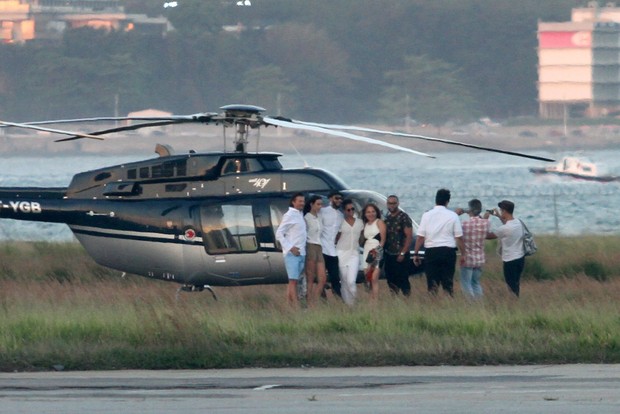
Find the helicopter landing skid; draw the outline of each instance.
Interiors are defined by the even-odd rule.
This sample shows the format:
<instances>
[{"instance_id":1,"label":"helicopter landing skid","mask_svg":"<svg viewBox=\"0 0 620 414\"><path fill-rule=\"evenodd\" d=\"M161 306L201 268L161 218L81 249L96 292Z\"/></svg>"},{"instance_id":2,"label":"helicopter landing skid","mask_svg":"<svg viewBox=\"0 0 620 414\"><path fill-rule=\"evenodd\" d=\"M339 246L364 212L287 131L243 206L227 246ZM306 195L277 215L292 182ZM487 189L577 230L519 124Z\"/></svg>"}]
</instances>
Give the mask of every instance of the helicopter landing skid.
<instances>
[{"instance_id":1,"label":"helicopter landing skid","mask_svg":"<svg viewBox=\"0 0 620 414\"><path fill-rule=\"evenodd\" d=\"M211 286L207 285L182 285L177 291L177 300L178 298L179 292L201 292L206 289L207 290L212 294L213 298L217 301L217 297L214 291Z\"/></svg>"}]
</instances>

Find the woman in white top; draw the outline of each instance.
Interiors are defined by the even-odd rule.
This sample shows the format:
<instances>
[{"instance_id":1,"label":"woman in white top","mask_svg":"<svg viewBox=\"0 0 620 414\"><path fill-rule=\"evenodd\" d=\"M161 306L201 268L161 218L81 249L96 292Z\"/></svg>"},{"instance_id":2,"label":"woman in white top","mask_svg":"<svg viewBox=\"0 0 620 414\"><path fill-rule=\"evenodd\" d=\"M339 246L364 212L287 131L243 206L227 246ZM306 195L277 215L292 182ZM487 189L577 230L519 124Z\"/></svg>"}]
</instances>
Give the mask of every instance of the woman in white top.
<instances>
[{"instance_id":1,"label":"woman in white top","mask_svg":"<svg viewBox=\"0 0 620 414\"><path fill-rule=\"evenodd\" d=\"M313 195L309 200L304 209L305 214L304 217L306 223L307 233L305 272L307 280L307 301L309 303L315 300L323 290L326 283L326 273L325 264L322 251L320 236L321 232L321 223L318 214L322 207L322 198L317 195ZM315 279L317 280L317 286L314 285Z\"/></svg>"},{"instance_id":2,"label":"woman in white top","mask_svg":"<svg viewBox=\"0 0 620 414\"><path fill-rule=\"evenodd\" d=\"M380 265L383 255L383 249L386 239L386 226L384 222L381 218L381 213L378 207L373 204L367 204L363 209L362 214L362 218L365 224L363 233L365 241L364 244L364 267L368 282L370 282L371 290L371 299L376 300L378 297L378 286L380 269ZM369 264L367 259L371 253L374 258Z\"/></svg>"},{"instance_id":3,"label":"woman in white top","mask_svg":"<svg viewBox=\"0 0 620 414\"><path fill-rule=\"evenodd\" d=\"M341 225L337 238L337 242L336 246L338 259L341 282L341 293L344 302L349 305L353 305L356 297L356 283L360 260L359 241L364 226L362 220L358 219L355 214L355 208L351 199L343 200L344 220Z\"/></svg>"}]
</instances>

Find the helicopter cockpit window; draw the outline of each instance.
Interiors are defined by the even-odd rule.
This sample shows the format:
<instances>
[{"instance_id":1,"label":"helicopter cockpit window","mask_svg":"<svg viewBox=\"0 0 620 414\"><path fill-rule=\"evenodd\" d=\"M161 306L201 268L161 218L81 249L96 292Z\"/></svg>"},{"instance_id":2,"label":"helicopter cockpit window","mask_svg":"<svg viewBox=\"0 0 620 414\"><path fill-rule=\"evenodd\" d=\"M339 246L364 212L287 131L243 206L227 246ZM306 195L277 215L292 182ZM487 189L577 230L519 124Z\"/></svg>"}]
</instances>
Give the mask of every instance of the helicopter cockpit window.
<instances>
[{"instance_id":1,"label":"helicopter cockpit window","mask_svg":"<svg viewBox=\"0 0 620 414\"><path fill-rule=\"evenodd\" d=\"M209 254L219 254L256 252L258 248L254 219L251 205L237 204L225 204L223 205L210 205L201 207L201 219L204 243L206 249Z\"/></svg>"},{"instance_id":2,"label":"helicopter cockpit window","mask_svg":"<svg viewBox=\"0 0 620 414\"><path fill-rule=\"evenodd\" d=\"M247 159L230 159L226 161L226 163L222 171L222 174L236 174L249 171Z\"/></svg>"},{"instance_id":3,"label":"helicopter cockpit window","mask_svg":"<svg viewBox=\"0 0 620 414\"><path fill-rule=\"evenodd\" d=\"M273 158L275 159L262 159L261 162L264 170L272 171L275 170L280 170L282 169L282 165L277 158Z\"/></svg>"}]
</instances>

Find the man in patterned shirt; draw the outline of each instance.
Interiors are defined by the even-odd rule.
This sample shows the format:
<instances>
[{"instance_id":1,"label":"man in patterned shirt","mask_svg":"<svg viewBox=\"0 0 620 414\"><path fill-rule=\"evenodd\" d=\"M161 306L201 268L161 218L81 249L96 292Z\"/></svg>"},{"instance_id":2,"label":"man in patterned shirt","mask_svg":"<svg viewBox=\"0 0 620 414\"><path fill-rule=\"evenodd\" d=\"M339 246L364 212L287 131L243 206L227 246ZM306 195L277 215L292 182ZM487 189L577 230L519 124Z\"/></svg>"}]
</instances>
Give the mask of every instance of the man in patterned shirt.
<instances>
[{"instance_id":1,"label":"man in patterned shirt","mask_svg":"<svg viewBox=\"0 0 620 414\"><path fill-rule=\"evenodd\" d=\"M468 210L466 211L469 216L469 220L462 222L463 236L463 240L466 254L465 260L461 263L460 274L462 291L469 299L478 299L482 297L483 291L480 282L481 273L485 260L484 242L488 235L490 230L489 213L485 213L484 217L480 216L482 209L482 205L479 199L471 199L468 204ZM461 209L455 209L455 212L460 215L466 212Z\"/></svg>"},{"instance_id":2,"label":"man in patterned shirt","mask_svg":"<svg viewBox=\"0 0 620 414\"><path fill-rule=\"evenodd\" d=\"M384 269L388 285L392 293L398 294L401 290L404 296L409 296L411 291L409 276L410 247L413 240L412 221L410 217L403 211L399 209L399 198L395 195L390 195L387 199L388 214L385 216L384 221L386 225L386 240L384 254L385 262Z\"/></svg>"}]
</instances>

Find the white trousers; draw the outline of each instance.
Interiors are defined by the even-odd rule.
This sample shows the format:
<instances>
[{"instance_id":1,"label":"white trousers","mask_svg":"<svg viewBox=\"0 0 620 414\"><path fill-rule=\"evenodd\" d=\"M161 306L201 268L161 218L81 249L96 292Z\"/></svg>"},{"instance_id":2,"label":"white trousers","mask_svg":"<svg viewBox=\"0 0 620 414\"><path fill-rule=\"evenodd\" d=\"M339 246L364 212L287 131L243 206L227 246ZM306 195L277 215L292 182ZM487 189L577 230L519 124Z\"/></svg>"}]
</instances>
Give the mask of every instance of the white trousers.
<instances>
[{"instance_id":1,"label":"white trousers","mask_svg":"<svg viewBox=\"0 0 620 414\"><path fill-rule=\"evenodd\" d=\"M353 305L355 301L357 288L356 282L359 269L359 263L360 259L358 251L351 252L347 251L346 252L338 251L339 267L341 283L341 293L343 301L348 305Z\"/></svg>"}]
</instances>

